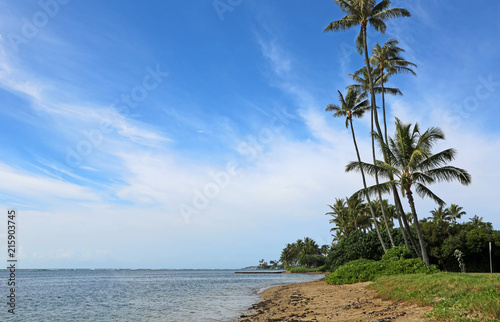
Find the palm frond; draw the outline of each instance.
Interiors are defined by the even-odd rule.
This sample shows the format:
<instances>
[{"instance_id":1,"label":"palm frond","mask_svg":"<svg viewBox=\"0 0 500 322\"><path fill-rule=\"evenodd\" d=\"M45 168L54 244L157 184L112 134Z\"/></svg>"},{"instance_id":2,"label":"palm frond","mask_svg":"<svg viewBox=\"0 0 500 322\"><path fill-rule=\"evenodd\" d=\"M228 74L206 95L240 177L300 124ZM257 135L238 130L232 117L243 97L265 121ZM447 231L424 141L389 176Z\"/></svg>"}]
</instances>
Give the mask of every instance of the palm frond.
<instances>
[{"instance_id":1,"label":"palm frond","mask_svg":"<svg viewBox=\"0 0 500 322\"><path fill-rule=\"evenodd\" d=\"M382 1L374 7L373 8L371 11L373 15L375 15L385 10L390 6L391 2L390 0L384 0Z\"/></svg>"},{"instance_id":2,"label":"palm frond","mask_svg":"<svg viewBox=\"0 0 500 322\"><path fill-rule=\"evenodd\" d=\"M438 181L445 181L447 182L455 180L459 181L463 185L469 185L471 182L471 176L466 170L459 168L451 166L442 167L426 171L426 174Z\"/></svg>"},{"instance_id":3,"label":"palm frond","mask_svg":"<svg viewBox=\"0 0 500 322\"><path fill-rule=\"evenodd\" d=\"M419 196L423 198L426 197L428 197L434 200L438 205L443 206L446 204L443 200L436 195L429 189L425 186L423 184L417 183L416 185L415 183L416 189L416 191Z\"/></svg>"},{"instance_id":4,"label":"palm frond","mask_svg":"<svg viewBox=\"0 0 500 322\"><path fill-rule=\"evenodd\" d=\"M360 24L359 20L356 16L352 15L347 15L342 18L342 19L335 21L331 22L324 30L324 32L336 32L340 30L346 30L356 26Z\"/></svg>"},{"instance_id":5,"label":"palm frond","mask_svg":"<svg viewBox=\"0 0 500 322\"><path fill-rule=\"evenodd\" d=\"M411 13L408 10L400 8L390 8L373 14L372 19L378 19L384 21L394 18L405 17L411 17Z\"/></svg>"},{"instance_id":6,"label":"palm frond","mask_svg":"<svg viewBox=\"0 0 500 322\"><path fill-rule=\"evenodd\" d=\"M433 155L432 155L421 162L418 166L418 168L422 171L424 171L438 167L445 164L455 159L456 150L451 148L450 148Z\"/></svg>"}]
</instances>

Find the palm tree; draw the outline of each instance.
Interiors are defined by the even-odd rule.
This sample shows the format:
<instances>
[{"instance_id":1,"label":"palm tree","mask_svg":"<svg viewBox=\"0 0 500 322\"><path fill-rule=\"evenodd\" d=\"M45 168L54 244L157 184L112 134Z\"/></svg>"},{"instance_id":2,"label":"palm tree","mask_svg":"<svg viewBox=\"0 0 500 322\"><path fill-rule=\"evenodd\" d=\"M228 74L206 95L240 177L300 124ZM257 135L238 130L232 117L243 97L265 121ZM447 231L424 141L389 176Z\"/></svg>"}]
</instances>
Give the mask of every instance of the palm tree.
<instances>
[{"instance_id":1,"label":"palm tree","mask_svg":"<svg viewBox=\"0 0 500 322\"><path fill-rule=\"evenodd\" d=\"M399 225L401 228L405 244L410 253L414 253L409 246L408 237L417 255L421 256L419 250L411 232L410 226L405 216L403 218L404 210L399 195L396 189L394 189L393 194L398 216ZM387 80L389 73L383 74L383 69L381 72L378 68L372 71L372 76L375 84L374 91L377 94L383 94L383 102L385 102L385 92L392 95L403 95L399 89L395 88L389 88L381 86ZM359 90L363 93L367 93L369 90L369 85L367 69L366 66L360 69L353 74L348 74L357 84L350 85L346 88L354 88ZM377 113L372 113L372 123L374 119L378 134L382 136L382 130L381 130L378 118ZM372 154L375 155L375 147L374 140L372 140ZM385 124L385 103L384 104L384 126ZM372 132L373 130L373 122L372 124ZM387 128L385 125L385 132Z\"/></svg>"},{"instance_id":2,"label":"palm tree","mask_svg":"<svg viewBox=\"0 0 500 322\"><path fill-rule=\"evenodd\" d=\"M343 238L348 236L351 230L350 227L349 219L346 206L345 207L345 202L343 198L337 198L333 206L328 204L332 211L325 214L326 215L331 215L333 218L329 220L329 223L335 225L330 231L336 231L339 240L343 239Z\"/></svg>"},{"instance_id":3,"label":"palm tree","mask_svg":"<svg viewBox=\"0 0 500 322\"><path fill-rule=\"evenodd\" d=\"M386 144L388 139L387 130L387 121L385 103L385 93L386 93L384 84L389 76L404 72L416 76L415 72L410 67L416 67L416 64L407 61L398 55L405 50L397 46L400 43L394 39L389 39L382 47L377 43L373 46L371 61L378 73L385 76L380 78L380 82L384 127L384 137ZM401 228L403 223L412 244L418 255L419 253L409 225L404 214L405 213L398 193L396 189L393 189L393 195L396 207L398 211L398 218ZM375 119L379 135L382 136L377 115L375 115ZM403 234L407 247L408 245L407 238L403 230Z\"/></svg>"},{"instance_id":4,"label":"palm tree","mask_svg":"<svg viewBox=\"0 0 500 322\"><path fill-rule=\"evenodd\" d=\"M376 0L333 0L346 15L341 19L330 23L323 31L326 32L344 30L361 25L361 29L356 40L356 48L361 55L364 51L365 59L365 63L368 71L372 70L368 55L367 34L367 26L370 25L378 32L385 33L387 27L385 22L391 18L404 17L411 17L409 10L398 8L388 8L391 4L391 0L383 0L377 4ZM376 109L374 86L371 73L367 73L369 84L369 88L371 95L371 105L372 111Z\"/></svg>"},{"instance_id":5,"label":"palm tree","mask_svg":"<svg viewBox=\"0 0 500 322\"><path fill-rule=\"evenodd\" d=\"M375 94L382 94L385 98L385 94L398 95L403 96L402 92L397 88L390 88L380 86L388 81L389 74L384 74L378 69L373 69L371 73L371 78L373 81L373 90ZM348 88L354 87L358 89L364 93L370 92L370 87L368 74L366 65L358 70L353 74L347 74L358 84L353 84L346 87ZM379 123L378 113L375 109L374 118L374 123L379 134L383 134ZM374 130L372 127L372 131Z\"/></svg>"},{"instance_id":6,"label":"palm tree","mask_svg":"<svg viewBox=\"0 0 500 322\"><path fill-rule=\"evenodd\" d=\"M435 210L431 210L432 218L435 221L448 221L448 222L452 220L452 217L448 209L445 209L443 205L438 206L440 207L433 209Z\"/></svg>"},{"instance_id":7,"label":"palm tree","mask_svg":"<svg viewBox=\"0 0 500 322\"><path fill-rule=\"evenodd\" d=\"M461 217L466 215L466 213L467 212L463 211L463 207L461 207L455 204L451 204L449 208L447 209L450 214L454 223L456 220L461 218Z\"/></svg>"},{"instance_id":8,"label":"palm tree","mask_svg":"<svg viewBox=\"0 0 500 322\"><path fill-rule=\"evenodd\" d=\"M297 244L293 243L294 244L287 244L285 248L282 251L280 258L280 260L283 264L285 268L296 266L297 266L298 262L298 254L300 250L299 248L298 250ZM302 242L301 239L300 242Z\"/></svg>"},{"instance_id":9,"label":"palm tree","mask_svg":"<svg viewBox=\"0 0 500 322\"><path fill-rule=\"evenodd\" d=\"M429 261L418 219L413 196L413 187L420 197L430 197L439 205L446 204L426 186L436 182L457 180L464 185L470 185L471 177L466 170L446 165L455 158L456 150L448 149L435 154L431 152L433 146L439 140L444 140L445 136L439 128L431 128L421 134L417 123L412 129L411 124L404 124L396 117L396 131L394 139L389 137L388 144L384 143L382 137L374 133L384 153L387 157L387 161L378 161L374 164L351 162L346 166L346 171L363 170L371 174L379 173L389 181L366 189L369 194L381 192L390 192L394 185L400 187L403 194L408 200L419 239L423 261L429 266Z\"/></svg>"},{"instance_id":10,"label":"palm tree","mask_svg":"<svg viewBox=\"0 0 500 322\"><path fill-rule=\"evenodd\" d=\"M318 254L320 253L320 249L316 242L312 239L308 237L305 237L304 240L304 245L302 251L304 254L311 255Z\"/></svg>"},{"instance_id":11,"label":"palm tree","mask_svg":"<svg viewBox=\"0 0 500 322\"><path fill-rule=\"evenodd\" d=\"M328 254L329 250L330 250L331 246L325 244L320 247L320 251L321 255L325 256L325 258Z\"/></svg>"},{"instance_id":12,"label":"palm tree","mask_svg":"<svg viewBox=\"0 0 500 322\"><path fill-rule=\"evenodd\" d=\"M382 97L382 104L384 124L384 138L386 143L388 138L387 129L384 88L384 84L389 76L403 72L412 74L416 77L416 73L408 66L417 67L417 65L406 60L399 56L400 53L406 51L398 46L399 42L395 39L391 39L387 40L383 47L376 43L372 50L373 54L370 61L382 76L386 70L385 77L380 77L380 85Z\"/></svg>"},{"instance_id":13,"label":"palm tree","mask_svg":"<svg viewBox=\"0 0 500 322\"><path fill-rule=\"evenodd\" d=\"M483 224L484 223L483 221L483 217L480 217L476 215L475 216L471 218L469 222L474 225L477 226L479 226Z\"/></svg>"},{"instance_id":14,"label":"palm tree","mask_svg":"<svg viewBox=\"0 0 500 322\"><path fill-rule=\"evenodd\" d=\"M361 29L356 40L356 48L361 55L364 52L371 97L372 121L371 127L373 133L373 122L377 112L375 99L374 84L371 74L372 69L368 55L367 42L367 26L370 25L378 32L385 33L387 27L385 22L391 18L404 17L410 17L411 15L408 10L399 8L389 8L391 0L383 0L377 4L376 0L334 0L334 1L346 15L342 19L332 22L325 28L324 32L344 30L360 25ZM373 137L372 140L372 154L374 164L376 158ZM394 246L393 237L389 234L392 247ZM378 174L375 173L376 184L378 185ZM380 203L382 199L379 194Z\"/></svg>"},{"instance_id":15,"label":"palm tree","mask_svg":"<svg viewBox=\"0 0 500 322\"><path fill-rule=\"evenodd\" d=\"M362 199L355 195L347 199L346 205L350 220L355 230L361 229L365 230L371 226L371 221L369 216L367 216L367 209L366 204L363 203Z\"/></svg>"},{"instance_id":16,"label":"palm tree","mask_svg":"<svg viewBox=\"0 0 500 322\"><path fill-rule=\"evenodd\" d=\"M354 145L358 161L361 165L361 159L356 140L352 119L354 117L361 118L367 109L369 109L368 101L365 99L365 95L360 94L358 90L350 88L345 98L345 99L340 91L338 91L341 106L330 104L326 107L326 111L334 111L333 117L346 117L346 129L350 126ZM386 252L386 247L381 235L369 195L366 190L367 186L364 171L361 169L362 180L364 189L366 193L364 195L367 200L377 234L383 248L384 252Z\"/></svg>"}]
</instances>

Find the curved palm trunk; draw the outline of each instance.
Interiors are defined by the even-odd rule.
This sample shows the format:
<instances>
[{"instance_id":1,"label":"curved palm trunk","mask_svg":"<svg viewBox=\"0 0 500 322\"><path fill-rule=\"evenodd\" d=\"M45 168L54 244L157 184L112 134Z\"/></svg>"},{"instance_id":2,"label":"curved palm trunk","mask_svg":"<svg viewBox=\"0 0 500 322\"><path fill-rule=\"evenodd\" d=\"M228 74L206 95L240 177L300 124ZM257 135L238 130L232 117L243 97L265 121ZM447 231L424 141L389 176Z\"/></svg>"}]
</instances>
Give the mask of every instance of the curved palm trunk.
<instances>
[{"instance_id":1,"label":"curved palm trunk","mask_svg":"<svg viewBox=\"0 0 500 322\"><path fill-rule=\"evenodd\" d=\"M366 26L362 26L363 40L364 49L365 57L365 62L367 67L367 71L369 83L369 87L371 96L372 118L371 129L373 133L374 127L373 123L376 116L376 106L375 95L373 86L373 82L371 74L371 68L368 55L367 43ZM390 239L391 245L393 247L395 246L391 232L389 227L387 218L383 204L382 199L381 193L378 192L379 201L380 203L385 225ZM372 136L372 149L373 163L376 164L375 144L373 134ZM376 184L379 185L378 173L375 171ZM376 118L378 131L380 131L380 127L378 123L378 118Z\"/></svg>"},{"instance_id":2,"label":"curved palm trunk","mask_svg":"<svg viewBox=\"0 0 500 322\"><path fill-rule=\"evenodd\" d=\"M404 212L399 195L398 191L397 191L395 186L393 186L393 190L395 205L396 203L397 210L399 210L400 216L403 220L404 228L408 234L410 241L418 256L423 259L422 253L417 245L412 233ZM386 119L385 98L384 87L383 70L381 71L382 75L381 83L382 95L382 103L384 123L384 135L385 143L388 144L387 124ZM419 235L419 241L422 246L421 235ZM384 159L387 163L387 158L384 152ZM407 240L405 235L405 242L408 248ZM393 180L392 174L389 180ZM382 138L382 135L379 130L380 137Z\"/></svg>"},{"instance_id":3,"label":"curved palm trunk","mask_svg":"<svg viewBox=\"0 0 500 322\"><path fill-rule=\"evenodd\" d=\"M384 81L383 68L381 71L382 78L381 79L382 101L383 116L384 126L384 134L385 142L388 143L387 125L386 118L385 100L384 85Z\"/></svg>"},{"instance_id":4,"label":"curved palm trunk","mask_svg":"<svg viewBox=\"0 0 500 322\"><path fill-rule=\"evenodd\" d=\"M396 207L396 212L398 215L398 219L403 236L407 249L412 253L413 253L412 249L409 247L408 240L406 233L408 234L411 243L416 253L420 257L422 257L419 249L417 246L412 233L409 225L404 215L404 211L400 200L398 191L397 191L395 186L393 186L393 195ZM384 131L384 135L385 143L388 144L387 120L386 116L385 101L384 77L383 73L383 69L381 69L381 75L382 105L383 113ZM386 154L383 152L384 161L387 162ZM382 135L379 130L379 134L382 139ZM393 180L392 174L389 180ZM403 216L403 224L401 218Z\"/></svg>"},{"instance_id":5,"label":"curved palm trunk","mask_svg":"<svg viewBox=\"0 0 500 322\"><path fill-rule=\"evenodd\" d=\"M407 189L406 190L408 199L412 212L413 218L419 239L422 255L422 259L427 266L429 266L430 265L428 255L426 249L425 244L422 233L420 227L417 215L415 208L413 196L412 192L409 188Z\"/></svg>"},{"instance_id":6,"label":"curved palm trunk","mask_svg":"<svg viewBox=\"0 0 500 322\"><path fill-rule=\"evenodd\" d=\"M378 237L384 251L385 254L387 251L386 247L381 235L375 215L371 201L367 192L367 186L364 172L362 168L361 169L360 173L361 172L365 194L372 217L377 234ZM361 165L361 160L355 136L352 120L350 118L350 125L352 133L353 140L359 164Z\"/></svg>"}]
</instances>

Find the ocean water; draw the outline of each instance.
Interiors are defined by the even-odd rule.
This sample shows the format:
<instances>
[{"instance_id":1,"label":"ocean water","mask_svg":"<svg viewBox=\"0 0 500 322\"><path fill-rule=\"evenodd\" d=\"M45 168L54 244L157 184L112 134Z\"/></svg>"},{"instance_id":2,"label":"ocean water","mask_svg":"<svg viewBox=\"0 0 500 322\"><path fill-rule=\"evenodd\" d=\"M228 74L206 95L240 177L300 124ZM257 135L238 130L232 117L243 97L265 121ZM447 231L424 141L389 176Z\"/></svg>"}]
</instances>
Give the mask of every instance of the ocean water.
<instances>
[{"instance_id":1,"label":"ocean water","mask_svg":"<svg viewBox=\"0 0 500 322\"><path fill-rule=\"evenodd\" d=\"M4 300L0 306L0 321L179 321L231 321L235 319L254 303L262 298L256 293L266 288L276 285L311 281L323 277L316 275L294 274L235 274L236 270L21 270L16 272L16 315L8 313L7 297L9 293L7 284L8 274L4 269L0 276L0 295Z\"/></svg>"}]
</instances>

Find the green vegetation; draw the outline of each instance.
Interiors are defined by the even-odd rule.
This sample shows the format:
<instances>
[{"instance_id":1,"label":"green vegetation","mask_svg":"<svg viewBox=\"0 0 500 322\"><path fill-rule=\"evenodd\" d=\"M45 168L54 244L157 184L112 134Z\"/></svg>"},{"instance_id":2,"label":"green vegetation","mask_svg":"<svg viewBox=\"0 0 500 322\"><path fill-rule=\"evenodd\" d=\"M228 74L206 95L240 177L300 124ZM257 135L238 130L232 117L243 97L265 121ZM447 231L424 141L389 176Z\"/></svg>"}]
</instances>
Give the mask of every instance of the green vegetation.
<instances>
[{"instance_id":1,"label":"green vegetation","mask_svg":"<svg viewBox=\"0 0 500 322\"><path fill-rule=\"evenodd\" d=\"M392 76L402 72L416 75L411 68L416 66L399 55L405 50L399 47L399 42L395 39L390 39L382 46L376 42L372 50L373 56L369 58L367 39L367 27L371 26L378 32L384 34L387 28L386 21L395 18L412 16L408 10L400 8L390 8L391 1L385 0L380 2L368 0L333 0L346 15L342 19L331 22L324 31L338 31L360 26L360 32L355 43L359 53L364 55L364 66L351 76L358 84L350 85L346 97L339 91L339 105L329 104L325 111L334 112L333 116L346 118L345 127L350 127L357 160L349 163L345 171L357 171L361 173L363 188L346 200L358 205L363 197L366 201L371 218L371 224L364 212L350 206L344 207L342 199L337 199L334 207L330 206L336 216L332 221L348 236L350 230L348 219L356 225L373 226L375 230L383 251L387 251L386 242L382 235L371 198L376 198L380 207L381 218L391 247L396 246L389 223L390 210L384 205L382 194L388 193L393 195L395 206L393 213L398 220L404 243L408 250L421 258L426 264L431 265L417 212L413 194L417 193L420 197L429 197L442 207L445 202L427 187L435 182L455 180L464 185L470 184L471 178L466 170L449 165L454 160L456 151L450 148L437 153L432 152L434 145L440 140L444 140L444 133L438 128L432 127L425 131L421 131L418 124L405 124L396 117L394 137L388 137L385 98L386 93L400 95L401 91L395 88L389 88L384 86ZM362 162L354 131L353 118L361 118L368 109L371 113L371 155L372 163ZM399 192L408 199L414 226L410 227L399 196ZM381 94L384 129L383 133L380 124L376 101L376 94ZM366 174L371 175L375 180L375 185L367 187ZM378 145L384 160L377 159L375 141ZM348 213L340 213L337 208L348 208ZM460 209L454 209L456 218L460 218ZM415 243L414 232L416 232L419 243ZM362 215L352 216L351 211ZM342 232L337 232L337 237L342 237Z\"/></svg>"},{"instance_id":2,"label":"green vegetation","mask_svg":"<svg viewBox=\"0 0 500 322\"><path fill-rule=\"evenodd\" d=\"M291 273L301 273L320 272L325 272L327 268L326 266L322 266L315 268L307 268L303 266L298 266L300 267L290 267L286 270L289 271Z\"/></svg>"},{"instance_id":3,"label":"green vegetation","mask_svg":"<svg viewBox=\"0 0 500 322\"><path fill-rule=\"evenodd\" d=\"M369 287L377 291L382 299L397 301L408 301L423 305L430 305L434 306L430 316L437 319L452 321L500 321L500 274L471 274L449 273L439 273L430 275L425 274L390 276L380 277Z\"/></svg>"},{"instance_id":4,"label":"green vegetation","mask_svg":"<svg viewBox=\"0 0 500 322\"><path fill-rule=\"evenodd\" d=\"M428 218L421 221L422 232L426 241L429 252L430 262L436 264L443 270L458 272L460 268L456 259L453 255L457 249L463 253L464 270L468 272L490 272L489 251L489 241L492 245L493 271L498 272L500 268L500 231L494 231L491 223L484 222L477 216L473 217L469 222L463 223L456 223L453 216L445 217L433 215L433 218Z\"/></svg>"},{"instance_id":5,"label":"green vegetation","mask_svg":"<svg viewBox=\"0 0 500 322\"><path fill-rule=\"evenodd\" d=\"M335 271L339 267L351 261L359 259L365 259L378 261L382 259L384 252L378 239L376 232L372 230L366 233L360 230L357 230L350 233L348 237L342 238L342 240L333 244L331 249L327 255L326 264L331 272ZM404 244L401 232L402 231L393 229L391 231L394 237L395 243L399 245ZM388 233L385 230L381 232L382 237L386 243L389 243Z\"/></svg>"},{"instance_id":6,"label":"green vegetation","mask_svg":"<svg viewBox=\"0 0 500 322\"><path fill-rule=\"evenodd\" d=\"M364 259L360 259L353 261L341 266L332 273L326 276L326 282L330 284L350 284L358 282L375 281L379 276L406 274L412 274L423 273L428 274L435 273L439 271L434 265L428 266L420 259L416 258L410 258L410 254L404 246L392 247L382 258L380 261L376 261Z\"/></svg>"},{"instance_id":7,"label":"green vegetation","mask_svg":"<svg viewBox=\"0 0 500 322\"><path fill-rule=\"evenodd\" d=\"M455 272L462 271L454 254L457 249L463 253L464 270L468 272L490 272L489 249L489 242L492 242L492 249L493 271L497 273L500 269L500 231L494 230L491 223L484 222L477 215L465 223L458 223L450 216L447 220L427 218L420 221L423 236L429 251L430 264L436 265L440 270ZM384 252L378 240L376 233L371 227L355 229L353 223L333 229L336 233L335 240L326 257L326 263L328 270L333 272L340 266L357 259L381 260ZM402 229L390 229L396 245L405 246ZM385 242L389 243L388 233L382 229L381 234ZM417 238L416 231L412 228L413 237ZM395 208L389 205L388 209Z\"/></svg>"},{"instance_id":8,"label":"green vegetation","mask_svg":"<svg viewBox=\"0 0 500 322\"><path fill-rule=\"evenodd\" d=\"M320 248L315 241L307 237L303 239L305 240L300 239L295 242L296 243L288 244L286 246L282 251L280 259L286 269L293 267L302 266L305 268L316 268L325 265L325 256L328 251L329 247L326 245L324 245Z\"/></svg>"},{"instance_id":9,"label":"green vegetation","mask_svg":"<svg viewBox=\"0 0 500 322\"><path fill-rule=\"evenodd\" d=\"M388 39L383 46L375 42L370 58L368 51L367 28L371 26L383 35L387 29L386 20L411 16L407 9L391 8L391 0L333 0L346 15L342 19L331 22L324 31L341 31L359 26L361 30L355 42L358 52L364 56L363 66L350 75L356 84L349 85L346 95L338 90L338 104L329 104L325 111L333 113L333 117L344 119L346 128L350 129L356 160L347 164L345 172L356 171L360 173L363 186L350 197L336 198L328 213L334 238L332 246L320 248L310 239L299 240L283 249L280 260L289 271L301 273L320 269L332 271L325 279L329 284L339 284L374 281L373 287L386 299L408 300L427 305L434 305L432 316L439 319L454 320L491 320L500 318L500 276L493 275L440 273L439 269L450 271L468 271L489 272L488 242L493 244L493 263L500 263L500 232L493 230L491 223L485 223L476 215L467 223L456 222L467 213L455 203L445 209L445 202L428 187L434 183L456 181L463 185L471 184L471 176L466 170L450 165L457 152L452 147L435 153L432 149L446 137L437 126L422 131L418 124L405 123L396 117L394 136L388 136L385 94L402 95L399 89L385 86L398 73L416 74L412 69L415 65L401 57L403 50L396 39ZM370 133L371 143L370 162L362 161L353 121L364 116L366 112L370 112L371 122ZM430 198L439 206L431 212L432 217L419 220L414 193L423 198ZM378 115L377 95L381 96L383 129ZM407 199L408 213L404 210L400 195ZM370 187L367 183L367 176L371 176L376 183ZM393 204L381 197L385 194L393 197ZM498 264L492 268L498 272ZM395 228L395 219L400 227Z\"/></svg>"},{"instance_id":10,"label":"green vegetation","mask_svg":"<svg viewBox=\"0 0 500 322\"><path fill-rule=\"evenodd\" d=\"M372 27L378 32L384 34L387 28L386 21L395 18L412 16L408 10L399 8L390 8L391 1L385 0L377 4L376 1L366 0L333 0L346 15L342 19L332 22L325 28L324 32L335 32L360 26L360 32L357 37L355 44L359 53L365 55L366 74L368 82L368 86L364 88L364 93L360 96L370 94L371 128L371 132L374 132L374 122L376 123L377 129L382 136L379 124L373 78L377 75L374 73L380 69L372 69L368 53L367 28L369 24ZM385 253L386 247L379 230L378 224L374 217L374 213L369 196L367 192L367 186L364 174L361 172L363 181L364 191L364 195L367 200L378 238ZM352 124L352 119L347 115L351 128L358 160L361 164L361 159L354 135L354 130ZM372 136L372 152L373 162L376 163L375 144ZM387 231L389 230L388 223L383 207L382 212ZM391 234L389 236L392 247L394 244ZM375 172L375 179L378 186L378 176ZM379 202L382 203L382 198L379 192ZM386 76L381 75L382 79Z\"/></svg>"}]
</instances>

